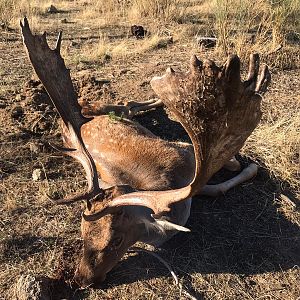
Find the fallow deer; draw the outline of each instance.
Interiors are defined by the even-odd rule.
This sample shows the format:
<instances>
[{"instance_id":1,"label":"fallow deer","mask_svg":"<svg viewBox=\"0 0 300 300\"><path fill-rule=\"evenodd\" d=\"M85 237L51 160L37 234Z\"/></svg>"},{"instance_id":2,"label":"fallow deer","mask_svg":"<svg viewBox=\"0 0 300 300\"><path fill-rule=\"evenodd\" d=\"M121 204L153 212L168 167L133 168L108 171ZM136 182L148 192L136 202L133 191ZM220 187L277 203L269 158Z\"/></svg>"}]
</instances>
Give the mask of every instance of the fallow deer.
<instances>
[{"instance_id":1,"label":"fallow deer","mask_svg":"<svg viewBox=\"0 0 300 300\"><path fill-rule=\"evenodd\" d=\"M206 185L209 179L240 150L247 138L256 127L261 117L260 105L262 97L270 81L270 73L266 65L259 76L259 58L257 54L251 55L247 81L240 80L240 59L234 55L230 56L222 67L218 67L212 60L199 61L195 55L191 58L189 71L184 73L168 68L165 75L151 79L151 85L161 100L177 118L189 135L193 145L162 140L136 122L127 119L113 120L106 115L100 115L93 118L83 115L71 79L70 74L60 54L61 40L61 32L58 37L55 49L50 49L46 40L46 35L32 35L26 17L21 25L23 40L33 67L56 107L63 121L63 138L68 154L78 160L85 169L88 183L88 192L56 201L60 204L68 204L82 200L86 200L86 207L82 219L83 255L75 275L76 282L82 287L103 281L108 273L117 263L130 247L138 241L156 245L162 244L178 231L189 231L184 226L190 214L191 198L202 192L215 194L215 190L224 192L230 188L252 177L258 168L252 163L238 175L230 180L215 187ZM151 103L120 107L129 114L133 111L143 110L158 103Z\"/></svg>"}]
</instances>

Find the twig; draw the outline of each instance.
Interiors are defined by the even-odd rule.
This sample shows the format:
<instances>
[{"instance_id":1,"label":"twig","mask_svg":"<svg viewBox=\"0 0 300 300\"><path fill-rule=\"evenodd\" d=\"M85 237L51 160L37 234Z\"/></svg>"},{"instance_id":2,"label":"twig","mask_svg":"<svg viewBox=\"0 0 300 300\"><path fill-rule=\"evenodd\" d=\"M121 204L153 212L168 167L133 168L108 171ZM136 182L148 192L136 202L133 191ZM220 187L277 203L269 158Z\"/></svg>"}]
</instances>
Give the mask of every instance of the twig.
<instances>
[{"instance_id":1,"label":"twig","mask_svg":"<svg viewBox=\"0 0 300 300\"><path fill-rule=\"evenodd\" d=\"M274 53L282 49L282 47L283 47L280 43L276 48L268 52L267 55L273 54Z\"/></svg>"},{"instance_id":2,"label":"twig","mask_svg":"<svg viewBox=\"0 0 300 300\"><path fill-rule=\"evenodd\" d=\"M182 294L186 296L189 299L193 300L197 300L197 298L196 298L189 293L189 292L184 289L183 290L183 286L179 281L177 276L169 264L161 257L156 253L152 251L138 247L131 247L129 250L129 252L145 252L153 256L159 260L169 271L174 279L175 285L179 287L180 295Z\"/></svg>"},{"instance_id":3,"label":"twig","mask_svg":"<svg viewBox=\"0 0 300 300\"><path fill-rule=\"evenodd\" d=\"M169 271L174 279L176 285L180 284L179 283L178 278L174 271L172 269L170 265L161 257L156 253L152 251L148 250L138 247L131 247L129 251L130 252L145 252L153 256L159 260Z\"/></svg>"}]
</instances>

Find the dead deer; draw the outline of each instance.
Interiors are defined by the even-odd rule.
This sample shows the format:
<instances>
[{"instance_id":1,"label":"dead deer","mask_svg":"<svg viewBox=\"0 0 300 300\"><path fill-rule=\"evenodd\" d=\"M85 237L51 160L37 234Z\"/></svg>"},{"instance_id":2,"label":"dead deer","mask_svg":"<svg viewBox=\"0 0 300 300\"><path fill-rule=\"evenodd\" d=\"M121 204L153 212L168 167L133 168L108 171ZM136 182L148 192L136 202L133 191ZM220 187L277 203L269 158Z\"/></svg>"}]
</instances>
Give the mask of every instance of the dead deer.
<instances>
[{"instance_id":1,"label":"dead deer","mask_svg":"<svg viewBox=\"0 0 300 300\"><path fill-rule=\"evenodd\" d=\"M100 115L93 118L83 115L74 90L69 72L60 54L61 32L58 37L55 49L50 49L46 40L46 35L32 35L26 17L21 25L23 39L30 60L36 73L45 87L63 120L63 138L68 154L78 160L82 165L86 173L88 184L88 192L56 201L60 204L68 204L82 200L86 200L86 207L82 219L83 255L75 275L76 281L82 288L103 281L108 273L117 263L130 247L138 241L156 245L162 244L178 231L190 231L184 226L189 216L192 197L202 192L210 194L225 192L230 188L252 177L256 172L257 168L255 164L250 165L234 178L217 186L206 186L207 181L241 149L245 141L258 124L261 116L260 103L270 81L270 73L266 65L259 76L259 58L257 54L251 55L248 78L245 82L240 80L240 59L234 55L229 57L223 66L219 67L211 60L199 61L195 55L191 59L188 73L176 72L169 67L163 77L154 77L151 82L152 87L162 101L176 117L188 133L193 145L164 141L136 122L125 118L113 120L106 115ZM149 101L150 103L135 103L119 108L128 114L162 104Z\"/></svg>"}]
</instances>

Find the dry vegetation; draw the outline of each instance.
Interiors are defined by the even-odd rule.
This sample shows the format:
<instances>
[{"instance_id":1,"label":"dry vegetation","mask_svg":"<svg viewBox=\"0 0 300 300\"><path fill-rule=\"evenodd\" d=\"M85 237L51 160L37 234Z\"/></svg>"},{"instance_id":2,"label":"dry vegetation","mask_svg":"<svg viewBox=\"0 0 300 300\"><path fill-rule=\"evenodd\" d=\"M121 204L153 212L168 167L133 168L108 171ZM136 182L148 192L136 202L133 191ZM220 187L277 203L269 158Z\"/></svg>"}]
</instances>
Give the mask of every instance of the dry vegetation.
<instances>
[{"instance_id":1,"label":"dry vegetation","mask_svg":"<svg viewBox=\"0 0 300 300\"><path fill-rule=\"evenodd\" d=\"M173 283L168 271L156 260L143 254L129 255L113 270L101 288L79 291L72 288L72 276L81 245L79 232L81 208L79 204L71 207L55 207L48 200L46 194L67 193L84 187L85 181L80 168L73 160L59 155L48 145L49 141L58 142L60 138L57 117L41 88L34 83L25 85L33 73L22 47L18 26L19 18L26 13L34 30L50 32L50 42L59 29L64 29L63 53L81 96L92 100L91 85L95 90L99 101L116 102L127 100L146 100L154 96L148 81L155 75L161 74L170 65L183 70L187 68L190 54L195 53L201 58L209 57L222 64L228 53L238 53L245 64L249 53L256 51L261 54L262 61L270 65L273 77L270 89L263 102L263 119L242 150L240 160L244 163L254 159L261 167L258 176L253 180L216 199L195 199L192 214L187 226L192 230L192 234L179 234L160 250L161 255L172 265L185 288L198 299L299 299L300 227L299 203L300 197L300 98L299 94L300 76L300 4L298 0L259 1L216 0L212 1L188 0L72 0L66 1L0 0L0 198L1 205L0 254L0 299L38 299L38 293L52 294L52 299L188 299ZM168 119L163 108L142 116L137 120L163 138L174 140L186 140L186 135L178 125ZM216 48L211 50L201 49L196 43L195 36L214 35L219 39ZM144 39L138 40L130 36L131 24L141 24L149 31ZM32 172L38 168L42 175L40 180L32 181ZM233 175L223 172L213 180L219 180ZM52 4L59 10L51 15L47 10ZM280 43L282 49L273 53Z\"/></svg>"}]
</instances>

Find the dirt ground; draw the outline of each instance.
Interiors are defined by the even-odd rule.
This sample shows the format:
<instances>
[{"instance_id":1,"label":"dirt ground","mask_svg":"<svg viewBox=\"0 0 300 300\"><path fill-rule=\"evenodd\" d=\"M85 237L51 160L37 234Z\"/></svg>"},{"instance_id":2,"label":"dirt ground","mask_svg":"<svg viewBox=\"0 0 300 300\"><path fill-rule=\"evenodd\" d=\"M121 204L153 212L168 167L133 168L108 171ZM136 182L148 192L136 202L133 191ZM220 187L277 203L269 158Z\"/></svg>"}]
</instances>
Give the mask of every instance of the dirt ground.
<instances>
[{"instance_id":1,"label":"dirt ground","mask_svg":"<svg viewBox=\"0 0 300 300\"><path fill-rule=\"evenodd\" d=\"M72 281L76 264L81 251L80 224L82 207L79 203L66 207L55 206L48 200L47 195L65 194L85 187L85 180L80 165L70 158L60 155L50 146L48 142L60 143L58 117L41 86L35 80L31 80L33 73L22 44L19 30L0 29L0 198L1 203L0 252L0 299L38 299L27 295L37 289L42 289L46 299L189 299L174 283L168 271L158 260L144 253L127 254L122 260L108 275L105 283L99 287L82 291L77 289ZM174 269L183 287L197 299L300 299L300 236L299 191L264 166L260 157L243 152L239 159L245 166L252 158L261 165L258 175L252 180L217 198L195 197L187 227L191 229L191 233L180 233L157 251ZM47 30L52 44L59 29L63 29L63 53L79 93L84 98L97 98L108 103L116 103L132 100L142 101L156 97L149 84L153 76L163 74L168 65L186 71L191 53L196 53L200 58L209 57L222 64L226 57L215 56L213 51L202 51L193 40L185 43L175 42L158 50L101 61L86 61L80 58L84 45L96 43L99 38L99 28L86 20L85 27L77 20L78 8L72 7L67 11L53 15L44 15L39 25L40 31ZM299 68L281 70L274 68L272 72L272 84L264 100L263 109L264 113L263 122L275 107L283 110L290 106L291 114L299 101ZM135 119L163 139L188 141L187 135L178 123L171 121L163 107ZM129 37L129 26L107 26L100 28L113 40L129 39L137 48L142 41ZM221 171L211 182L218 182L234 175L230 172ZM39 180L33 181L32 174L37 168L42 175ZM65 23L60 22L65 18L71 22Z\"/></svg>"}]
</instances>

